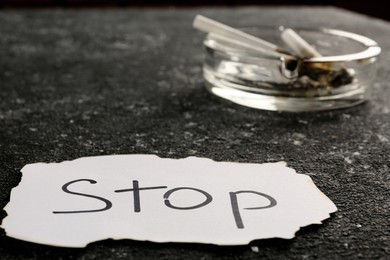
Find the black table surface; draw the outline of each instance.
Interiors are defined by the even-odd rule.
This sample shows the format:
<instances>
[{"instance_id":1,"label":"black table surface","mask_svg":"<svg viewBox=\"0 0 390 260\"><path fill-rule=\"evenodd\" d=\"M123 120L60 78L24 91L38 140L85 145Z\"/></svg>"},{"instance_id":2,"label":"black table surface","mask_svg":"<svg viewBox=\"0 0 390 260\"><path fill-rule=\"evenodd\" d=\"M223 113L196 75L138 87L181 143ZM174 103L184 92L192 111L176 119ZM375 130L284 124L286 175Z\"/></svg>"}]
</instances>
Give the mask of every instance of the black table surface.
<instances>
[{"instance_id":1,"label":"black table surface","mask_svg":"<svg viewBox=\"0 0 390 260\"><path fill-rule=\"evenodd\" d=\"M180 158L191 156L207 157L218 161L263 162L285 161L299 172L310 175L316 184L340 209L321 225L313 225L301 229L292 240L274 239L253 241L249 246L224 247L199 244L167 243L163 244L128 240L95 242L82 249L65 249L35 244L6 237L4 230L0 229L0 259L255 259L259 258L280 259L390 259L389 189L390 185L390 67L390 23L331 7L307 8L254 8L212 9L39 10L1 11L0 19L0 208L4 207L10 199L10 191L21 179L20 169L27 164L37 162L58 162L87 156L121 154L156 154L163 157ZM201 71L203 34L191 29L192 20L197 12L236 26L255 25L278 25L337 28L362 34L377 40L383 49L371 101L352 108L318 113L282 113L248 109L213 96L206 91ZM252 251L250 246L258 246L259 252ZM1 219L7 215L3 209Z\"/></svg>"}]
</instances>

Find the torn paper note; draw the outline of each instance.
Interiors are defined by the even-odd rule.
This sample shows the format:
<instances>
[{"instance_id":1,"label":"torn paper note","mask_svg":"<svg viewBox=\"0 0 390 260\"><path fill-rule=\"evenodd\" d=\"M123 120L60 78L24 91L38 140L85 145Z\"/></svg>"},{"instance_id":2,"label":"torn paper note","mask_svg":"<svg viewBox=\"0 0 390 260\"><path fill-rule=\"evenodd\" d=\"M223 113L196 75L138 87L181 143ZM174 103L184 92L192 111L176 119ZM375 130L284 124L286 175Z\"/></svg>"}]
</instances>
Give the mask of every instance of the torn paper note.
<instances>
[{"instance_id":1,"label":"torn paper note","mask_svg":"<svg viewBox=\"0 0 390 260\"><path fill-rule=\"evenodd\" d=\"M203 158L165 159L152 155L114 155L110 156L89 157L60 163L39 163L26 165L22 170L23 176L20 184L12 190L10 203L5 207L7 214L1 225L10 237L43 244L65 247L83 247L92 242L105 239L130 239L160 242L185 242L208 243L222 245L242 245L256 239L273 238L291 239L300 228L314 223L319 224L337 210L334 204L315 186L310 177L297 173L283 162L259 164L224 162L218 162Z\"/></svg>"}]
</instances>

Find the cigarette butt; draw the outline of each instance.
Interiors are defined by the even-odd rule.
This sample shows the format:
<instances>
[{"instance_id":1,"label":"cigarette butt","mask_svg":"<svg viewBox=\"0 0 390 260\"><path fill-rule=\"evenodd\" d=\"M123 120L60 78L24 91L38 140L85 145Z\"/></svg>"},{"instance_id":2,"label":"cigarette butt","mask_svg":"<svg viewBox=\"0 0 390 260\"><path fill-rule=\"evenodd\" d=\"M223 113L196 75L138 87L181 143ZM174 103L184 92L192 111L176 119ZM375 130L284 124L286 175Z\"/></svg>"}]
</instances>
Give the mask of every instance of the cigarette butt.
<instances>
[{"instance_id":1,"label":"cigarette butt","mask_svg":"<svg viewBox=\"0 0 390 260\"><path fill-rule=\"evenodd\" d=\"M307 42L299 35L293 30L289 28L287 28L281 33L281 37L284 42L293 50L295 54L302 58L307 58L318 57L322 56L316 49Z\"/></svg>"}]
</instances>

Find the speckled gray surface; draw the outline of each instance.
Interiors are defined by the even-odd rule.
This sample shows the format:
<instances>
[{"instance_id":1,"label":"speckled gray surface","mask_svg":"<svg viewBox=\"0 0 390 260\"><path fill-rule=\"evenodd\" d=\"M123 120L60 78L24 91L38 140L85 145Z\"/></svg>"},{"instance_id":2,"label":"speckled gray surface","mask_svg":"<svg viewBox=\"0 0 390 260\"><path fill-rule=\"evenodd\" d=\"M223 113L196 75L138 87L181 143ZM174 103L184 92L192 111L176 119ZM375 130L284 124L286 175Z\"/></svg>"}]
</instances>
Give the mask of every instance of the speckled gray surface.
<instances>
[{"instance_id":1,"label":"speckled gray surface","mask_svg":"<svg viewBox=\"0 0 390 260\"><path fill-rule=\"evenodd\" d=\"M390 156L390 24L338 9L328 8L244 8L238 9L143 10L85 10L3 11L0 14L0 209L10 200L10 190L20 182L20 169L26 164L36 162L57 162L85 156L116 154L152 153L165 157L179 158L191 155L227 161L264 162L284 160L299 172L310 175L319 188L332 199L339 209L324 225L315 225L301 229L294 240L273 239L253 242L251 246L258 246L260 252L253 252L249 246L224 247L196 244L161 244L128 240L96 242L83 249L63 249L39 245L7 238L0 228L0 259L259 259L390 259L390 224L389 220ZM239 106L212 96L205 90L200 67L202 56L202 35L191 28L192 19L198 12L238 26L258 24L301 26L324 26L357 32L376 39L383 48L379 69L371 101L353 108L321 113L294 114L259 111ZM1 219L7 214L2 210Z\"/></svg>"}]
</instances>

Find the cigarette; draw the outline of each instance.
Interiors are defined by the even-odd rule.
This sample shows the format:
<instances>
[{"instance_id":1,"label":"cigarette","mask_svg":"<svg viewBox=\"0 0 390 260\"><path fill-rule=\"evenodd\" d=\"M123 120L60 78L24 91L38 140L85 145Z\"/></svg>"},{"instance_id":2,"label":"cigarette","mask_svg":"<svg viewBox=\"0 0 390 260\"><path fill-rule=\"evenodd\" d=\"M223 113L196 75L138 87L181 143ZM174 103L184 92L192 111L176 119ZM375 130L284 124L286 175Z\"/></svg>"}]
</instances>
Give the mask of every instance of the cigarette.
<instances>
[{"instance_id":1,"label":"cigarette","mask_svg":"<svg viewBox=\"0 0 390 260\"><path fill-rule=\"evenodd\" d=\"M296 59L290 55L278 53L273 52L263 48L234 39L218 34L213 33L209 33L209 39L215 40L219 42L221 42L228 43L231 47L236 48L240 48L246 50L253 51L259 53L260 53L269 57L275 58L279 58L282 56L287 57L285 58Z\"/></svg>"},{"instance_id":2,"label":"cigarette","mask_svg":"<svg viewBox=\"0 0 390 260\"><path fill-rule=\"evenodd\" d=\"M295 54L302 58L307 58L318 57L322 56L316 49L307 42L299 35L293 30L291 28L287 28L281 33L281 37L284 42L292 49Z\"/></svg>"},{"instance_id":3,"label":"cigarette","mask_svg":"<svg viewBox=\"0 0 390 260\"><path fill-rule=\"evenodd\" d=\"M251 46L259 50L263 53L267 53L279 56L288 56L291 58L293 57L276 45L274 44L254 36L221 23L201 15L197 15L194 20L193 27L201 31L221 36L225 39L229 38L231 41L237 42L241 42L247 46Z\"/></svg>"}]
</instances>

